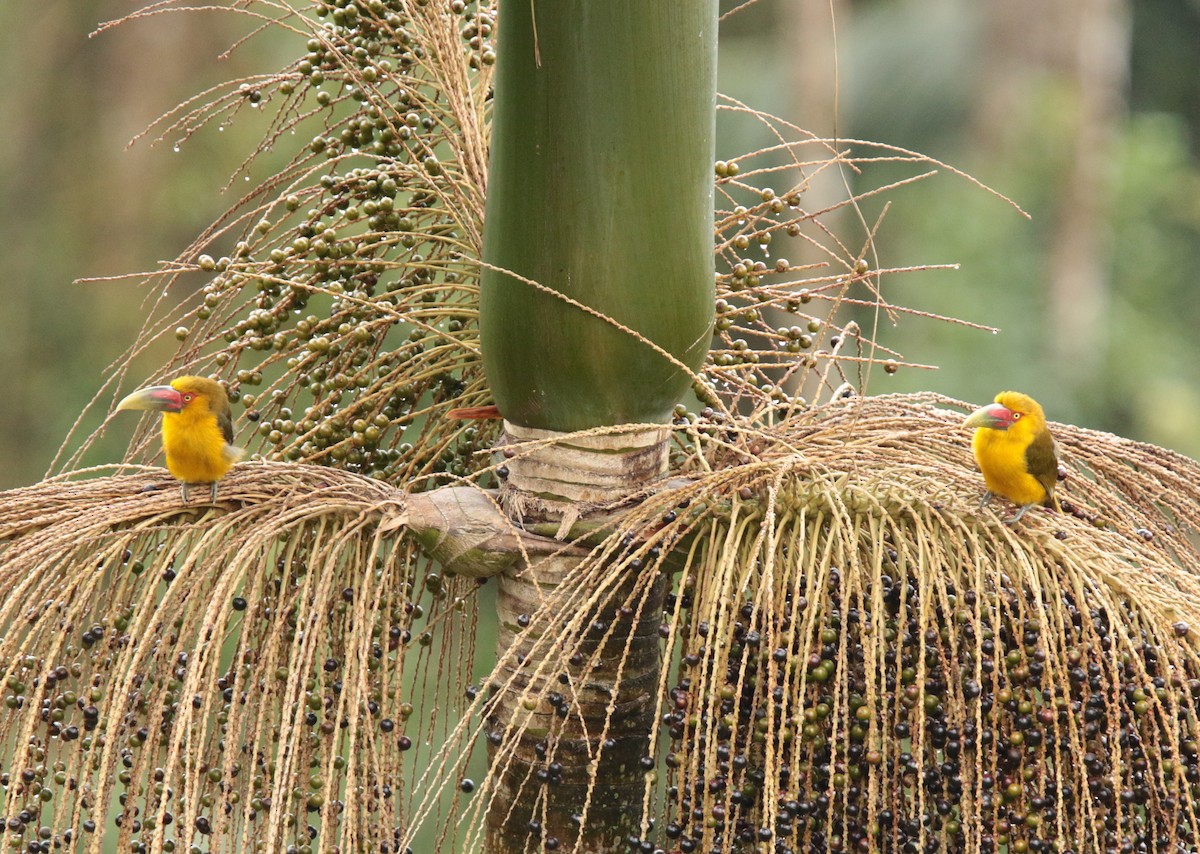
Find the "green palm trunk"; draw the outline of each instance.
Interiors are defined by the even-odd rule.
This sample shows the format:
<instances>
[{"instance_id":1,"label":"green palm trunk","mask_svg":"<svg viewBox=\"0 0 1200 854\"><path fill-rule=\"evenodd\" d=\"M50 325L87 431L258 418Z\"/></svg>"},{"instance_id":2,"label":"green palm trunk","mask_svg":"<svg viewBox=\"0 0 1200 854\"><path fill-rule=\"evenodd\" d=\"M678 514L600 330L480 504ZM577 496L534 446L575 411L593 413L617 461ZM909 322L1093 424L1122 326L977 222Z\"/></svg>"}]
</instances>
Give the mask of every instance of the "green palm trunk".
<instances>
[{"instance_id":1,"label":"green palm trunk","mask_svg":"<svg viewBox=\"0 0 1200 854\"><path fill-rule=\"evenodd\" d=\"M522 426L564 431L628 422L664 421L690 384L688 373L647 341L694 371L708 350L713 316L714 259L712 251L716 25L716 3L710 0L647 3L642 0L518 0L503 6L485 234L481 310L483 358L489 384L505 418ZM572 299L627 328L623 330L556 295ZM501 271L510 271L555 293L541 290Z\"/></svg>"},{"instance_id":2,"label":"green palm trunk","mask_svg":"<svg viewBox=\"0 0 1200 854\"><path fill-rule=\"evenodd\" d=\"M713 180L717 4L711 0L545 0L515 0L502 4L485 234L480 319L485 372L512 439L521 440L608 425L667 421L709 348L714 307ZM494 797L489 810L488 848L491 853L557 849L596 852L624 850L640 829L649 737L653 729L661 661L658 630L665 591L662 579L636 595L640 608L621 608L633 593L632 580L595 605L592 626L620 626L619 641L596 640L600 665L586 669L553 659L560 651L521 630L522 618L558 590L577 559L535 561L499 578L501 687L489 726L504 738L490 740ZM512 460L506 490L515 516L536 507L542 518L557 518L663 475L666 432L656 429L626 438L572 441L564 462L555 458L558 444ZM577 698L571 709L547 701L557 693ZM574 464L580 452L593 451L596 466Z\"/></svg>"}]
</instances>

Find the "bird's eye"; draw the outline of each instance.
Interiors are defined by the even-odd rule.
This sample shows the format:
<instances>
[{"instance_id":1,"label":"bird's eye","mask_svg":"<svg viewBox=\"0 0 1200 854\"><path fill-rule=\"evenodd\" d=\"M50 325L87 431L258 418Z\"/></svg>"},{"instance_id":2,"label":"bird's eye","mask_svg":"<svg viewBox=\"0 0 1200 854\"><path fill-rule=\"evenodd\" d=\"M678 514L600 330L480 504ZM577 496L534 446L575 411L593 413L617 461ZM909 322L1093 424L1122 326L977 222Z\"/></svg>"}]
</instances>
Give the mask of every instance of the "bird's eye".
<instances>
[{"instance_id":1,"label":"bird's eye","mask_svg":"<svg viewBox=\"0 0 1200 854\"><path fill-rule=\"evenodd\" d=\"M1014 412L1012 417L1014 421L1018 420L1022 417L1022 413L1018 412Z\"/></svg>"},{"instance_id":2,"label":"bird's eye","mask_svg":"<svg viewBox=\"0 0 1200 854\"><path fill-rule=\"evenodd\" d=\"M191 394L184 394L182 399L186 402L190 402L193 398L193 395Z\"/></svg>"}]
</instances>

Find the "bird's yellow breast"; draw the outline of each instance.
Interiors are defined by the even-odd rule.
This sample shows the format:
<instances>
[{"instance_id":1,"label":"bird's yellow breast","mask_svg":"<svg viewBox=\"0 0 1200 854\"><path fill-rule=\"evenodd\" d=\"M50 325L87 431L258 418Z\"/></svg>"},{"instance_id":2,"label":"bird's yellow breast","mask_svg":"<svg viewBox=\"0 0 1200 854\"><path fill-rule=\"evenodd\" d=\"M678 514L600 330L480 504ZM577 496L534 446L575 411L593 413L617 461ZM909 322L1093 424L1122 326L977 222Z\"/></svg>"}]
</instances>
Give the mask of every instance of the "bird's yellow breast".
<instances>
[{"instance_id":1,"label":"bird's yellow breast","mask_svg":"<svg viewBox=\"0 0 1200 854\"><path fill-rule=\"evenodd\" d=\"M989 491L1020 505L1043 503L1047 497L1047 489L1027 470L1026 451L1030 440L1015 430L999 430L983 428L976 430L972 442L973 450Z\"/></svg>"},{"instance_id":2,"label":"bird's yellow breast","mask_svg":"<svg viewBox=\"0 0 1200 854\"><path fill-rule=\"evenodd\" d=\"M211 483L220 480L237 459L237 454L225 440L215 416L207 406L200 407L190 406L177 413L163 413L162 435L167 467L173 476L184 483Z\"/></svg>"}]
</instances>

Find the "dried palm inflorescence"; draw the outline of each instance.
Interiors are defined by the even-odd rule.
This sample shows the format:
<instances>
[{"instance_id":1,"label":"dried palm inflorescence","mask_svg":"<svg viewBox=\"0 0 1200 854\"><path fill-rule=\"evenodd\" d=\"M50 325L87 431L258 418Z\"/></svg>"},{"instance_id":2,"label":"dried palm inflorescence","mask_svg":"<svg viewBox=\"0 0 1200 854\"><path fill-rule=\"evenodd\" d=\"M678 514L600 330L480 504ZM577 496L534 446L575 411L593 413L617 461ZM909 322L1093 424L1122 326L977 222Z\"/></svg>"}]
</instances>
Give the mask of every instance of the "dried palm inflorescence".
<instances>
[{"instance_id":1,"label":"dried palm inflorescence","mask_svg":"<svg viewBox=\"0 0 1200 854\"><path fill-rule=\"evenodd\" d=\"M430 710L470 677L475 637L471 620L448 619L475 582L449 579L436 586L413 547L382 532L379 521L395 513L397 493L380 482L330 469L279 464L243 465L226 483L221 511L183 508L164 473L52 481L7 493L0 514L0 664L4 701L0 722L8 839L72 850L97 850L118 834L122 850L170 850L211 837L222 850L281 850L312 844L321 829L340 828L340 842L354 850L390 837L403 823L401 753L423 753L449 721ZM412 691L410 669L419 672L424 691Z\"/></svg>"},{"instance_id":2,"label":"dried palm inflorescence","mask_svg":"<svg viewBox=\"0 0 1200 854\"><path fill-rule=\"evenodd\" d=\"M599 700L628 663L621 654L605 663L595 649L621 650L662 574L673 579L661 630L668 665L658 689L660 727L645 761L647 814L636 844L681 851L1027 851L1188 850L1199 842L1200 668L1196 647L1200 594L1194 534L1200 505L1200 466L1162 449L1056 424L1068 474L1062 491L1067 513L1041 513L1012 529L995 510L976 511L981 487L953 401L930 396L890 396L827 404L776 428L721 424L688 432L691 460L708 471L649 500L567 578L545 608L526 620L521 652L540 660L544 691L508 726L489 718L489 737L511 743L518 732L536 732L550 770L558 748L554 723ZM709 469L706 444L753 448L753 457ZM525 793L538 804L562 781L543 773ZM620 730L624 710L609 706L603 737ZM606 799L603 787L593 785L581 820ZM531 824L529 849L545 843ZM480 699L486 719L495 701Z\"/></svg>"},{"instance_id":3,"label":"dried palm inflorescence","mask_svg":"<svg viewBox=\"0 0 1200 854\"><path fill-rule=\"evenodd\" d=\"M636 829L639 838L682 850L903 850L909 844L952 850L1103 850L1126 841L1160 852L1195 843L1199 671L1193 626L1200 625L1200 586L1192 569L1200 473L1195 463L1148 446L1056 424L1065 463L1064 514L1038 513L1014 529L975 509L980 486L951 400L895 396L829 403L778 427L696 425L680 432L681 451L699 469L636 509L513 628L521 652L542 663L521 681L550 687L527 697L514 721L497 721L488 689L464 710L451 699L470 679L474 626L466 606L476 582L446 578L384 533L403 510L403 494L360 476L278 464L245 465L223 485L223 510L181 509L161 474L49 483L10 493L0 523L5 712L0 730L15 752L5 777L13 834L33 839L41 826L62 843L118 817L125 839L148 848L210 841L212 846L409 843L422 824L437 826L444 845L469 846L481 836L492 776L458 811L433 796L459 786L463 760L482 734L509 744L520 731L536 725L547 763L523 793L534 813L555 785L556 723L605 698L606 685L639 665L623 656L630 625L660 626L669 666L654 689L661 725L645 758L650 825ZM710 466L707 444L753 448L754 460ZM664 578L673 586L664 614L646 613L642 605ZM597 749L620 732L622 710L609 707ZM592 786L581 820L605 808L605 791ZM486 688L514 679L511 659L495 670Z\"/></svg>"},{"instance_id":4,"label":"dried palm inflorescence","mask_svg":"<svg viewBox=\"0 0 1200 854\"><path fill-rule=\"evenodd\" d=\"M668 831L697 839L696 850L713 850L715 842L783 840L793 850L1055 850L1100 851L1131 844L1138 850L1172 851L1197 842L1196 778L1200 768L1196 737L1200 668L1195 649L1200 592L1195 546L1200 470L1194 462L1151 447L1062 426L1056 428L1070 473L1063 489L1074 515L1045 515L1016 531L973 509L978 489L957 417L914 400L884 397L832 408L761 439L760 463L739 466L731 486L727 541L717 540L680 581L675 616L685 628L670 720L671 758L681 782Z\"/></svg>"}]
</instances>

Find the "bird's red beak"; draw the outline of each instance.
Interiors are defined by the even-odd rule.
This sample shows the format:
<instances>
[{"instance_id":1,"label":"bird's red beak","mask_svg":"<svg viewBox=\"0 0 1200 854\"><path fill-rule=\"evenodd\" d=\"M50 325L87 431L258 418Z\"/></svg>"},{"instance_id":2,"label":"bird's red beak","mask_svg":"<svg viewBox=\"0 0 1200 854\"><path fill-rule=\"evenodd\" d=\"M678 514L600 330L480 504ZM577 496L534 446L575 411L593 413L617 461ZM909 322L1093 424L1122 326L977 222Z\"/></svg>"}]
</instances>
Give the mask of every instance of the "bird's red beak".
<instances>
[{"instance_id":1,"label":"bird's red beak","mask_svg":"<svg viewBox=\"0 0 1200 854\"><path fill-rule=\"evenodd\" d=\"M175 389L168 385L143 388L133 392L118 403L116 410L154 410L168 412L178 412L183 409L184 403L182 395Z\"/></svg>"},{"instance_id":2,"label":"bird's red beak","mask_svg":"<svg viewBox=\"0 0 1200 854\"><path fill-rule=\"evenodd\" d=\"M1001 430L1007 430L1014 422L1013 411L1000 404L994 403L975 410L962 424L966 427L987 428Z\"/></svg>"}]
</instances>

